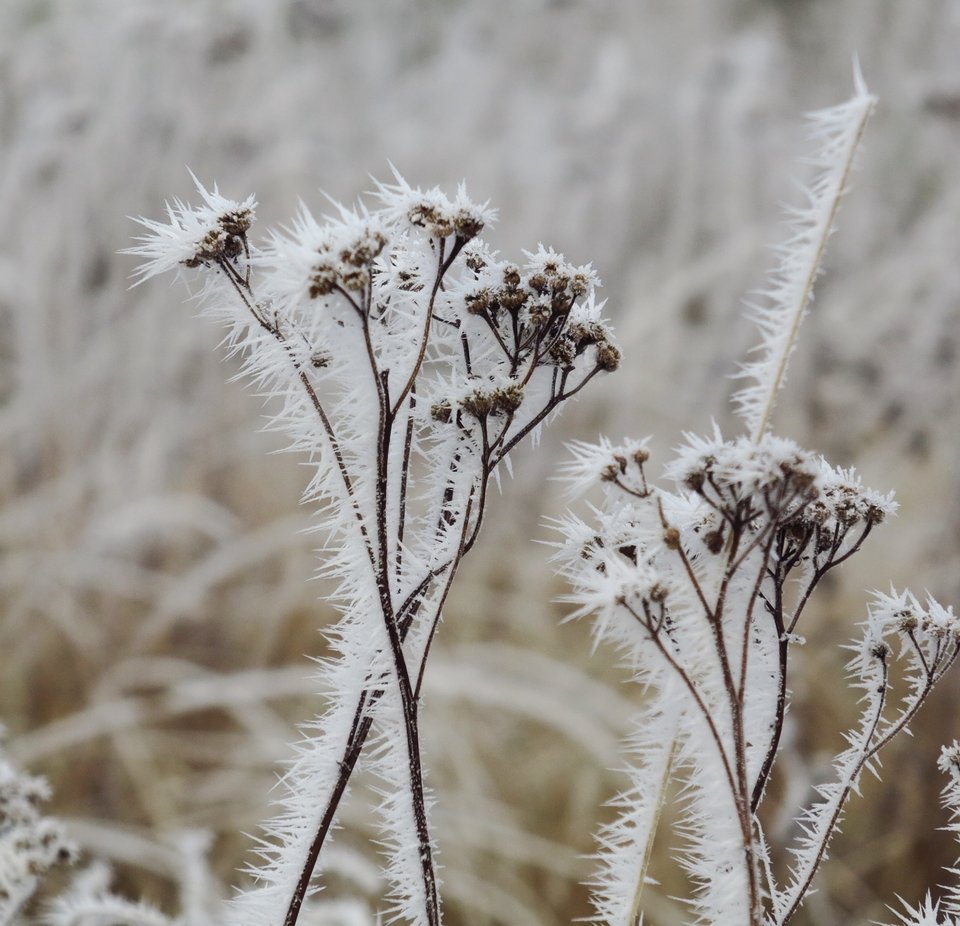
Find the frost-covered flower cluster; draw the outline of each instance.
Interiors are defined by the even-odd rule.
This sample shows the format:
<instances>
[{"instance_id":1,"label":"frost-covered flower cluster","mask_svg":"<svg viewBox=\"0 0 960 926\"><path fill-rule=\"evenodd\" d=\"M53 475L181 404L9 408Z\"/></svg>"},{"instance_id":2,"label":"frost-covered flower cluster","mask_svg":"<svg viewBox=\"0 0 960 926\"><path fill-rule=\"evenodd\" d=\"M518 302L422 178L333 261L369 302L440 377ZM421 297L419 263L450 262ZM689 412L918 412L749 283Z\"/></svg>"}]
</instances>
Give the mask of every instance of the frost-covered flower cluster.
<instances>
[{"instance_id":1,"label":"frost-covered flower cluster","mask_svg":"<svg viewBox=\"0 0 960 926\"><path fill-rule=\"evenodd\" d=\"M20 908L33 894L42 878L51 867L57 864L72 861L75 851L60 822L54 818L43 816L40 807L50 796L50 789L44 779L19 772L0 754L0 925L12 922Z\"/></svg>"},{"instance_id":2,"label":"frost-covered flower cluster","mask_svg":"<svg viewBox=\"0 0 960 926\"><path fill-rule=\"evenodd\" d=\"M585 487L591 472L605 499L592 524L571 516L560 523L566 538L559 556L560 567L572 584L579 615L593 615L595 634L624 649L636 678L652 695L630 747L637 762L625 816L601 833L601 872L596 900L599 922L627 922L637 898L638 870L623 866L623 857L645 858L650 826L658 817L656 782L663 779L665 762L690 782L691 799L684 828L691 838L685 865L700 886L695 905L710 922L787 922L808 889L859 775L889 739L905 728L960 651L960 621L932 599L922 606L909 592L875 595L849 670L866 703L859 727L848 734L850 747L836 759L836 781L819 789L819 799L800 812L804 833L796 844L797 862L781 886L771 866L767 838L756 815L775 761L787 707L791 649L802 642L800 622L814 591L828 573L858 551L874 528L897 510L893 497L864 487L854 471L837 469L789 440L768 435L725 440L716 430L710 438L689 436L663 474L669 489L649 477L650 441L576 446L568 471L577 487ZM903 655L907 694L892 717L885 712L893 651Z\"/></svg>"},{"instance_id":3,"label":"frost-covered flower cluster","mask_svg":"<svg viewBox=\"0 0 960 926\"><path fill-rule=\"evenodd\" d=\"M238 923L296 922L362 751L382 782L381 815L394 910L414 922L438 926L440 905L420 744L419 698L427 657L456 568L478 538L489 481L520 440L536 433L557 410L598 374L616 370L621 356L594 295L600 283L591 265L577 266L542 244L518 263L501 258L479 237L495 213L469 199L462 186L455 196L412 188L398 177L378 186L370 201L319 220L302 207L289 228L273 233L261 248L249 239L255 201L233 202L198 185L201 206L173 202L165 222L141 220L146 232L129 252L141 257L140 281L169 270L201 279L203 304L230 327L229 342L258 388L282 403L276 419L317 465L307 496L323 510L319 528L328 536L322 572L339 580L342 620L327 634L338 653L322 667L322 688L333 692L326 712L305 728L298 758L284 778L287 793L260 849L265 863L252 872L258 885L240 895L232 913Z\"/></svg>"},{"instance_id":4,"label":"frost-covered flower cluster","mask_svg":"<svg viewBox=\"0 0 960 926\"><path fill-rule=\"evenodd\" d=\"M755 314L762 330L761 359L742 370L756 382L734 399L750 433L733 438L688 435L658 481L650 477L650 440L575 445L566 472L574 492L600 491L604 500L587 521L571 515L560 521L559 567L573 586L574 616L591 616L595 637L618 645L647 697L628 746L630 784L614 803L620 816L601 830L593 898L597 923L628 926L642 919L642 893L652 846L672 780L685 782L679 831L687 839L680 858L692 884L691 902L697 923L779 926L790 921L807 895L864 769L876 770L877 753L908 725L960 652L960 620L931 598L923 605L909 592L875 593L848 666L851 686L860 693L861 713L858 725L845 733L846 748L834 759L834 780L816 788L813 802L796 810L796 835L779 846L758 814L777 758L788 707L793 648L805 642L798 631L814 591L830 572L859 551L871 532L897 511L893 496L867 489L853 470L834 468L820 456L769 432L769 420L862 130L873 103L858 78L858 93L851 102L814 118L823 147L807 211L799 214L775 275L768 308ZM904 917L907 923L953 926L929 903ZM955 749L943 763L955 774Z\"/></svg>"}]
</instances>

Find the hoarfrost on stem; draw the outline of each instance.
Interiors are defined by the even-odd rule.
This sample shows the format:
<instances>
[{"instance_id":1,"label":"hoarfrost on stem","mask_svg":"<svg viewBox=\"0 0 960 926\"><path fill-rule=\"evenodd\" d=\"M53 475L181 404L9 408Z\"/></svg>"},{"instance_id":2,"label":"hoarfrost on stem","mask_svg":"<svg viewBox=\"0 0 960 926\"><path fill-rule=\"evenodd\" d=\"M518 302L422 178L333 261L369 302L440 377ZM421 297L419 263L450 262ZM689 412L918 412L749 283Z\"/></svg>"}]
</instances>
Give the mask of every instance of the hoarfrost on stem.
<instances>
[{"instance_id":1,"label":"hoarfrost on stem","mask_svg":"<svg viewBox=\"0 0 960 926\"><path fill-rule=\"evenodd\" d=\"M419 732L419 698L429 651L456 568L478 538L490 479L518 443L538 430L597 374L616 370L621 357L594 293L600 283L591 265L577 266L542 244L518 263L501 259L479 236L495 215L487 205L472 202L462 186L451 199L437 189L415 190L396 174L393 182L378 184L371 203L349 208L335 204L335 215L319 220L302 205L292 223L255 248L248 235L255 214L253 198L235 203L196 184L203 204L195 208L174 200L165 223L141 220L146 232L129 252L142 259L138 282L166 271L203 272L202 304L228 326L227 343L258 390L280 402L274 421L291 434L294 447L311 455L316 471L305 497L321 509L327 556L320 570L339 582L340 621L327 634L335 655L321 663L322 688L332 692L325 714L305 726L297 758L283 778L285 794L259 848L263 863L250 870L257 884L237 897L232 915L238 923L295 923L362 750L382 782L381 816L394 915L429 926L440 923L440 903Z\"/></svg>"},{"instance_id":2,"label":"hoarfrost on stem","mask_svg":"<svg viewBox=\"0 0 960 926\"><path fill-rule=\"evenodd\" d=\"M625 652L633 677L648 691L648 702L627 747L629 784L614 803L620 816L599 831L598 874L593 884L596 923L631 926L641 918L648 862L671 779L686 783L680 830L686 841L680 860L691 881L690 903L696 923L782 926L791 919L810 890L864 769L876 772L878 752L906 727L960 652L960 622L932 598L922 604L909 592L875 593L848 665L850 686L860 694L861 716L834 762L834 781L816 788L815 800L796 814L799 835L791 846L772 846L757 813L777 757L789 698L790 650L804 640L796 633L812 595L825 576L859 551L873 530L897 512L893 496L866 488L853 470L835 468L818 455L769 432L770 419L865 124L875 102L856 73L856 94L848 103L810 116L822 149L813 160L817 173L804 207L791 215L792 228L762 305L750 310L761 331L760 359L743 366L739 375L754 381L733 398L748 432L738 437L687 435L659 482L648 476L649 440L575 445L565 472L575 493L598 486L604 497L589 523L572 515L560 520L559 568L571 582L575 616L592 617L595 638L608 640ZM904 922L937 923L935 906L926 905ZM794 860L783 872L773 862L784 855L786 849ZM899 703L890 695L894 674L901 680Z\"/></svg>"}]
</instances>

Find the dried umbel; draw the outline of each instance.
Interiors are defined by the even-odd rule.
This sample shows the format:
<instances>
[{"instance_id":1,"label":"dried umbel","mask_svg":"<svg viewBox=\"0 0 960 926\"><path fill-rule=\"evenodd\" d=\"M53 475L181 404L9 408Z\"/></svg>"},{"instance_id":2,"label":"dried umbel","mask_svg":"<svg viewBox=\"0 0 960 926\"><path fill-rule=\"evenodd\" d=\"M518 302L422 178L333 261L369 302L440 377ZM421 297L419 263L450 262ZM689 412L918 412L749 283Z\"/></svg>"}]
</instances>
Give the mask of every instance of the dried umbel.
<instances>
[{"instance_id":1,"label":"dried umbel","mask_svg":"<svg viewBox=\"0 0 960 926\"><path fill-rule=\"evenodd\" d=\"M330 634L339 654L324 664L322 687L332 693L327 712L306 728L278 818L269 825L257 887L240 895L231 916L234 923L295 923L353 770L366 743L370 764L383 780L382 817L395 909L415 923L439 924L440 909L419 742L419 698L427 656L454 574L480 532L489 480L517 444L538 429L597 374L616 369L620 355L595 299L596 274L541 246L519 263L503 261L478 237L494 214L459 191L452 200L438 190L415 190L399 179L378 187L372 205L339 210L337 217L319 222L303 208L288 231L273 234L261 249L248 238L255 206L251 198L239 204L198 186L203 206L171 205L166 223L141 220L148 232L130 252L142 257L141 280L170 269L204 272L204 302L231 327L230 342L258 387L280 400L277 418L317 463L307 498L321 504L330 555L321 570L340 580L341 620Z\"/></svg>"}]
</instances>

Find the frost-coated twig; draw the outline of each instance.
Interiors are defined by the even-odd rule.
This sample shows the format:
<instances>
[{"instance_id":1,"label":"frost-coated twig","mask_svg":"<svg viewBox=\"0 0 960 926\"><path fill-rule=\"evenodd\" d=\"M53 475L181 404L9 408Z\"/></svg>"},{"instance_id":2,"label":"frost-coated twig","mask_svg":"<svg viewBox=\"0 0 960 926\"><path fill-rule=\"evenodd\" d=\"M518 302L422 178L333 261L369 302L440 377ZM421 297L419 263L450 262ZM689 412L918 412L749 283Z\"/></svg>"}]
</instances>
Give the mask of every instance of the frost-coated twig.
<instances>
[{"instance_id":1,"label":"frost-coated twig","mask_svg":"<svg viewBox=\"0 0 960 926\"><path fill-rule=\"evenodd\" d=\"M338 580L342 617L329 635L335 654L320 665L323 688L331 693L325 715L304 727L304 740L286 776L281 813L267 826L254 888L241 893L233 907L236 922L295 924L367 740L372 768L383 781L382 821L394 912L417 924L440 926L440 903L420 745L419 700L429 651L457 568L480 534L489 480L516 444L539 427L598 373L615 369L620 359L593 295L598 282L590 266L576 267L542 245L522 266L501 260L478 238L493 213L469 200L462 188L452 201L438 191L413 190L397 176L394 183L377 186L376 208L340 209L336 217L321 224L303 208L291 227L258 250L249 240L254 201L232 202L197 185L205 204L195 209L175 200L164 223L141 220L148 232L131 251L144 259L141 280L170 269L204 271L203 303L230 326L228 342L259 389L282 402L276 420L316 462L316 474L305 497L322 504L329 556L322 571Z\"/></svg>"}]
</instances>

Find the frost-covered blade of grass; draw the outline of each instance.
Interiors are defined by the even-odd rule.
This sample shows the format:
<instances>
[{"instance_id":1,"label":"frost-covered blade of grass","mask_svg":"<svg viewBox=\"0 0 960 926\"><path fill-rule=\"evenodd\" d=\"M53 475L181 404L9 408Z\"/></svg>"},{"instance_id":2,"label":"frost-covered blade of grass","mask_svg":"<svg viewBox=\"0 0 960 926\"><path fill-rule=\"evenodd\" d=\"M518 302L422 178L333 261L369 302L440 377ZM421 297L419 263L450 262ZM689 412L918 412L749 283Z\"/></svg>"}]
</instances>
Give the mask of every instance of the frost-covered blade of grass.
<instances>
[{"instance_id":1,"label":"frost-covered blade of grass","mask_svg":"<svg viewBox=\"0 0 960 926\"><path fill-rule=\"evenodd\" d=\"M813 296L813 287L821 268L824 254L848 180L863 131L876 102L857 69L855 73L855 95L843 104L809 114L812 141L819 147L810 161L817 172L808 186L803 188L805 204L787 209L789 236L775 250L779 258L766 286L749 306L749 314L760 330L761 342L754 350L760 356L743 364L737 377L750 382L733 397L736 408L754 439L758 439L769 426L777 395L785 379L790 357L796 345L798 332Z\"/></svg>"}]
</instances>

